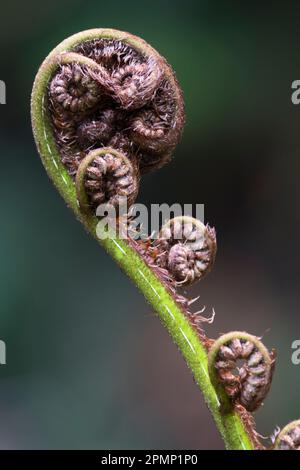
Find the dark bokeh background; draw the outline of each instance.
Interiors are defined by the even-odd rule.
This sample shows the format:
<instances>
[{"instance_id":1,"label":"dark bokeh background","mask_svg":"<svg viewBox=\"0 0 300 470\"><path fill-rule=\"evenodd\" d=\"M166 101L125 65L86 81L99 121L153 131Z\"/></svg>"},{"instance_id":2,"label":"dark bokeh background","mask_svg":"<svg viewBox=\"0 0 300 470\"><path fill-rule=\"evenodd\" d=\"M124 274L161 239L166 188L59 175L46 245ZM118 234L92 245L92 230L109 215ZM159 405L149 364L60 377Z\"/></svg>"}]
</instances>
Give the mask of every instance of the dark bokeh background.
<instances>
[{"instance_id":1,"label":"dark bokeh background","mask_svg":"<svg viewBox=\"0 0 300 470\"><path fill-rule=\"evenodd\" d=\"M257 412L258 430L265 435L299 416L300 367L291 364L291 342L300 338L299 299L299 156L300 108L291 104L291 81L300 78L300 6L295 2L277 2L155 1L56 1L47 2L11 0L1 7L0 50L0 78L7 83L7 105L0 107L1 180L0 187L1 230L0 337L7 343L7 366L0 366L0 449L32 448L129 449L143 448L174 449L219 448L223 446L201 396L179 353L145 301L130 282L76 221L50 183L38 157L31 134L29 102L32 83L39 64L52 48L70 34L93 27L115 27L142 36L163 54L174 67L185 94L187 117L186 132L171 164L143 180L139 200L147 204L164 202L205 203L207 221L216 226L220 246L214 272L190 291L190 296L202 294L196 309L205 303L209 313L214 306L217 314L214 324L207 329L211 337L233 329L243 329L263 337L266 344L277 348L279 357L272 389L263 409Z\"/></svg>"}]
</instances>

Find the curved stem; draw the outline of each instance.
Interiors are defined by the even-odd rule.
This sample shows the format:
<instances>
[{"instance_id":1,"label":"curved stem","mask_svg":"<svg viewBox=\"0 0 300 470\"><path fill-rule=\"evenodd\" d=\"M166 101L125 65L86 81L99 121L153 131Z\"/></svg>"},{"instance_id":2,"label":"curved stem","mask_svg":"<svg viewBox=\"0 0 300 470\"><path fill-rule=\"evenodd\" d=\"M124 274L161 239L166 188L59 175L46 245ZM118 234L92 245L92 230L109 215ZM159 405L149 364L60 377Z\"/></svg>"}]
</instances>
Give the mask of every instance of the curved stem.
<instances>
[{"instance_id":1,"label":"curved stem","mask_svg":"<svg viewBox=\"0 0 300 470\"><path fill-rule=\"evenodd\" d=\"M239 414L229 406L230 411L223 415L220 409L220 402L228 400L226 396L218 396L209 378L207 352L196 332L190 324L180 305L176 302L169 291L153 271L127 241L116 237L112 235L99 241L99 230L101 231L101 225L96 217L81 210L77 201L75 185L73 181L62 164L53 135L47 109L47 85L56 67L55 58L56 54L69 49L75 44L95 35L109 37L115 32L111 30L91 30L90 32L80 33L70 38L55 49L45 61L37 75L33 89L31 106L33 129L37 146L46 170L69 207L73 210L77 217L133 281L151 305L168 331L174 342L179 348L201 391L224 441L227 449L249 450L254 448L253 442L244 425Z\"/></svg>"}]
</instances>

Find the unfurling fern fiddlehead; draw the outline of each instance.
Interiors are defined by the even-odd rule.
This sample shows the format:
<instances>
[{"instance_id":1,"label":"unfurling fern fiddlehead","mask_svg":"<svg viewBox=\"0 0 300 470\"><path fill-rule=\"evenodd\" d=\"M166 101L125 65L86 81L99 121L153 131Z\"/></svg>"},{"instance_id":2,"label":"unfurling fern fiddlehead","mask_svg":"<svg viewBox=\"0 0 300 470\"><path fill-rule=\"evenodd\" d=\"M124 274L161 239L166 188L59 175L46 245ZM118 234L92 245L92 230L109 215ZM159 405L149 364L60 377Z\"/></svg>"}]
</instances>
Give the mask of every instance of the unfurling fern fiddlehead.
<instances>
[{"instance_id":1,"label":"unfurling fern fiddlehead","mask_svg":"<svg viewBox=\"0 0 300 470\"><path fill-rule=\"evenodd\" d=\"M272 350L270 354L259 338L244 332L232 332L221 336L216 340L209 352L209 371L211 379L215 386L223 386L227 394L233 402L238 402L248 411L253 412L259 408L266 396L270 388L275 364L275 354ZM242 367L237 367L238 359L243 361Z\"/></svg>"},{"instance_id":2,"label":"unfurling fern fiddlehead","mask_svg":"<svg viewBox=\"0 0 300 470\"><path fill-rule=\"evenodd\" d=\"M222 345L207 338L202 327L204 318L190 310L191 302L177 291L182 286L187 286L199 280L211 270L216 256L216 239L215 230L194 219L185 217L172 219L161 230L157 240L122 239L116 232L101 225L96 215L97 206L107 204L117 209L118 225L124 218L119 212L123 204L129 209L137 197L140 179L145 173L160 168L169 161L181 136L185 118L182 93L171 67L154 49L141 39L130 34L110 29L94 29L77 34L64 41L53 50L41 65L33 87L31 108L34 137L45 168L64 199L76 216L136 284L157 313L181 351L202 392L228 449L246 449L261 448L250 411L256 408L264 397L271 380L274 356L263 353L255 338L246 346L243 338ZM232 361L241 356L248 361L236 382L234 391L228 395ZM249 406L252 387L256 387L252 405ZM223 387L216 380L216 370L221 376ZM208 350L212 360L208 371ZM250 363L254 356L257 363L252 367ZM222 369L221 359L227 362ZM99 238L99 232L106 235Z\"/></svg>"}]
</instances>

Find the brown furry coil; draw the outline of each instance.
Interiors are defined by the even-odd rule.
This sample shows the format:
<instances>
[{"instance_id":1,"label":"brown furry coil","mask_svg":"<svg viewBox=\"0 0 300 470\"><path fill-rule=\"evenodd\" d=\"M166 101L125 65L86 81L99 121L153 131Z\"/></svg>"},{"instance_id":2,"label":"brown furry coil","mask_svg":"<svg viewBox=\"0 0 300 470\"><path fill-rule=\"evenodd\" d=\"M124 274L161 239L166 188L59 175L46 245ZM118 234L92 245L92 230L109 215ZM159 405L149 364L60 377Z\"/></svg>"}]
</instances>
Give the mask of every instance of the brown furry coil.
<instances>
[{"instance_id":1,"label":"brown furry coil","mask_svg":"<svg viewBox=\"0 0 300 470\"><path fill-rule=\"evenodd\" d=\"M157 257L157 264L163 268L167 269L170 275L174 280L177 285L190 285L204 277L211 269L214 263L217 247L215 230L196 219L187 216L185 217L176 217L168 222L163 226L155 243L159 249L159 253Z\"/></svg>"},{"instance_id":2,"label":"brown furry coil","mask_svg":"<svg viewBox=\"0 0 300 470\"><path fill-rule=\"evenodd\" d=\"M132 163L137 172L142 174L165 164L169 159L180 138L184 122L184 108L182 95L174 74L163 58L146 46L138 37L135 42L143 46L134 48L130 41L104 38L86 41L74 47L72 51L60 54L58 58L58 67L49 85L49 106L54 133L63 163L71 176L75 178L79 165L89 151L104 147L110 147L124 154ZM87 190L91 190L88 183Z\"/></svg>"},{"instance_id":3,"label":"brown furry coil","mask_svg":"<svg viewBox=\"0 0 300 470\"><path fill-rule=\"evenodd\" d=\"M275 354L272 350L270 354L257 337L243 332L233 332L222 336L214 343L209 353L209 369L211 380L217 385L222 385L230 399L233 401L237 401L248 411L254 411L261 405L267 394L271 384L275 363ZM241 367L237 367L238 359L243 362Z\"/></svg>"}]
</instances>

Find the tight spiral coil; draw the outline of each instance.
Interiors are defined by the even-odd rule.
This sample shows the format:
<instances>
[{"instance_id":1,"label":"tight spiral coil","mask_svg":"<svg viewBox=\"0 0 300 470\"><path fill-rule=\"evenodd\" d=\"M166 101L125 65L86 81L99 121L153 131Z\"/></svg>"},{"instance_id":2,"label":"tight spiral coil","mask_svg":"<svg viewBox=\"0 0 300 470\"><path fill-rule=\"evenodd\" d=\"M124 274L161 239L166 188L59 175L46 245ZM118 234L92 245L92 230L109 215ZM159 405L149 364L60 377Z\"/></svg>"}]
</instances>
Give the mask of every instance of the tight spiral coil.
<instances>
[{"instance_id":1,"label":"tight spiral coil","mask_svg":"<svg viewBox=\"0 0 300 470\"><path fill-rule=\"evenodd\" d=\"M177 285L190 285L204 277L212 268L215 260L217 246L215 230L207 225L206 226L200 221L188 216L179 216L167 222L161 229L155 244L159 249L159 253L157 257L157 264L167 270Z\"/></svg>"},{"instance_id":2,"label":"tight spiral coil","mask_svg":"<svg viewBox=\"0 0 300 470\"><path fill-rule=\"evenodd\" d=\"M233 402L237 401L248 411L252 412L259 408L266 396L271 385L273 373L275 365L275 351L269 352L257 337L244 332L232 332L223 335L215 341L209 352L208 356L209 372L211 380L217 387L222 386L229 397ZM241 367L237 367L239 359L243 362Z\"/></svg>"}]
</instances>

